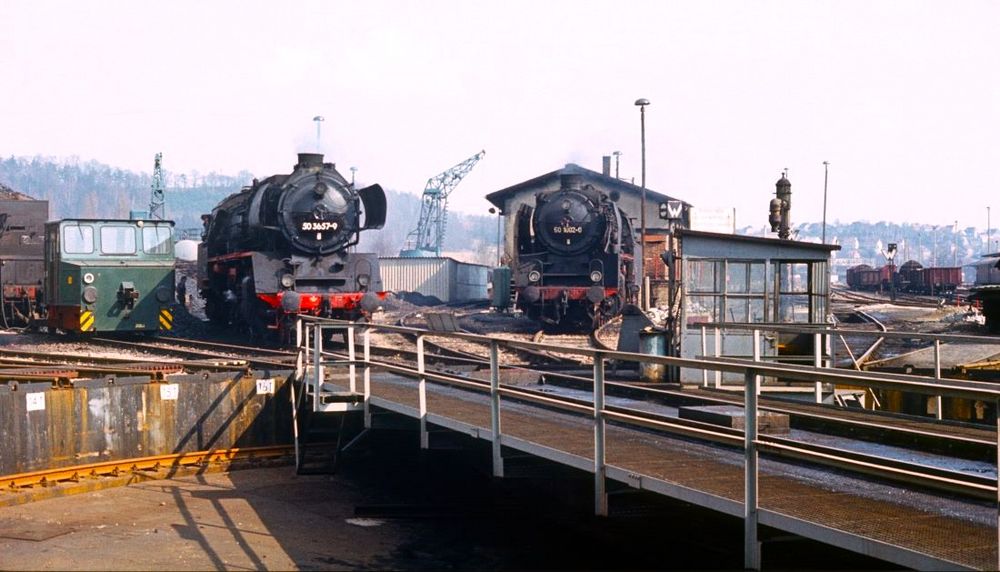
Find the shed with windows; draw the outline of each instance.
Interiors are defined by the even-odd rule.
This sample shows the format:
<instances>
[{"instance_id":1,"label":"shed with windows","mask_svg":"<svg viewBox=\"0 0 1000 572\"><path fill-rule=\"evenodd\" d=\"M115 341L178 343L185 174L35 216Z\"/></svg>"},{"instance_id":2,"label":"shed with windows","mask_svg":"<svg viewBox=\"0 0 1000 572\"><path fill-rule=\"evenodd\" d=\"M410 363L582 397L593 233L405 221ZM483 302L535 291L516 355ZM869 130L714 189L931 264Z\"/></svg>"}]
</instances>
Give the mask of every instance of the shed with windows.
<instances>
[{"instance_id":1,"label":"shed with windows","mask_svg":"<svg viewBox=\"0 0 1000 572\"><path fill-rule=\"evenodd\" d=\"M830 253L841 247L834 245L678 229L675 233L675 294L668 309L674 329L675 352L682 357L691 358L716 351L715 332L718 327L718 353L730 357L751 357L753 353L753 335L750 329L725 328L729 324L760 324L765 331L767 324L828 325L830 318ZM768 357L784 355L811 355L811 336L767 335L762 343L761 356ZM680 370L681 383L702 381L702 370ZM710 337L709 348L704 348L706 335Z\"/></svg>"}]
</instances>

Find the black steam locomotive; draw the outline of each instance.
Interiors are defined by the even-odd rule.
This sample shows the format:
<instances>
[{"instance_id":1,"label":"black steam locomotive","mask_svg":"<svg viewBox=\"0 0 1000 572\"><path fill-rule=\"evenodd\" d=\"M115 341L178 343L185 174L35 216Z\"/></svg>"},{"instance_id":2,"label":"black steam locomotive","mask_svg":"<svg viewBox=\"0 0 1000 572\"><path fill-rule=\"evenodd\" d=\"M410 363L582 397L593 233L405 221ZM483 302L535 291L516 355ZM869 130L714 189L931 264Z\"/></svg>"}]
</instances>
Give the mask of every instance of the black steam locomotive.
<instances>
[{"instance_id":1,"label":"black steam locomotive","mask_svg":"<svg viewBox=\"0 0 1000 572\"><path fill-rule=\"evenodd\" d=\"M628 217L607 194L589 185L583 185L580 175L561 175L559 189L537 193L534 207L523 205L516 214L515 227L516 260L512 263L514 288L518 307L530 317L551 326L558 325L565 328L595 327L618 314L625 304L637 303L638 293L635 263L635 236Z\"/></svg>"},{"instance_id":2,"label":"black steam locomotive","mask_svg":"<svg viewBox=\"0 0 1000 572\"><path fill-rule=\"evenodd\" d=\"M224 199L204 220L203 240L199 250L199 285L209 319L218 324L239 324L258 337L269 331L287 334L291 319L301 313L326 317L357 319L376 309L384 297L377 255L372 253L352 253L347 250L357 243L360 231L381 228L386 220L386 197L379 184L356 190L321 154L302 153L291 174L270 176Z\"/></svg>"}]
</instances>

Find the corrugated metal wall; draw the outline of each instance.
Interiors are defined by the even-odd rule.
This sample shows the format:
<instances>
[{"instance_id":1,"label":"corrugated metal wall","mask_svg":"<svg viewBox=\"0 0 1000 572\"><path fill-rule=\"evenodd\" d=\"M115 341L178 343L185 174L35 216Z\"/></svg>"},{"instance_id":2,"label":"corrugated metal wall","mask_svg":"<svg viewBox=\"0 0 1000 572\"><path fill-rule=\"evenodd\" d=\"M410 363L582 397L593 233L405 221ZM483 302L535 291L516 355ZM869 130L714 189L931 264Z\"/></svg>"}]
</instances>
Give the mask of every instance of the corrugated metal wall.
<instances>
[{"instance_id":1,"label":"corrugated metal wall","mask_svg":"<svg viewBox=\"0 0 1000 572\"><path fill-rule=\"evenodd\" d=\"M488 299L487 290L487 282L488 268L484 266L462 263L449 258L405 258L394 257L380 259L380 264L384 290L395 292L416 292L425 296L433 296L446 303Z\"/></svg>"},{"instance_id":2,"label":"corrugated metal wall","mask_svg":"<svg viewBox=\"0 0 1000 572\"><path fill-rule=\"evenodd\" d=\"M78 381L73 388L54 389L49 383L22 384L15 389L8 385L0 385L0 472L5 475L87 463L213 449L262 446L291 443L291 412L286 371L272 377L274 394L258 394L255 377L225 373L170 376L168 384L148 383L148 378L119 378L112 384L105 379Z\"/></svg>"}]
</instances>

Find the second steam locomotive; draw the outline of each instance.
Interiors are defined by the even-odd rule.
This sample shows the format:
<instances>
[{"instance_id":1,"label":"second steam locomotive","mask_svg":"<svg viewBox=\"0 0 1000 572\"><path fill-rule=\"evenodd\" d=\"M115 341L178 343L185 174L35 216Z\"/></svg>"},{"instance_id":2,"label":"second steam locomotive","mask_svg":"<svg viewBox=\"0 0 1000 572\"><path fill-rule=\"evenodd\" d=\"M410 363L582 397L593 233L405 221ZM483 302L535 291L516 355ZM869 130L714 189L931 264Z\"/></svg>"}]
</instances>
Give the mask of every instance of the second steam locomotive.
<instances>
[{"instance_id":1,"label":"second steam locomotive","mask_svg":"<svg viewBox=\"0 0 1000 572\"><path fill-rule=\"evenodd\" d=\"M379 184L357 189L337 171L334 164L324 163L322 154L302 153L290 174L267 177L224 199L204 220L203 240L199 250L199 283L209 319L218 324L241 324L254 334L270 331L286 332L291 319L300 314L356 319L376 310L384 296L377 255L373 253L354 253L347 250L358 242L360 231L381 228L385 222L387 200Z\"/></svg>"},{"instance_id":2,"label":"second steam locomotive","mask_svg":"<svg viewBox=\"0 0 1000 572\"><path fill-rule=\"evenodd\" d=\"M530 317L551 326L559 325L565 327L596 326L619 313L625 304L636 303L638 295L634 233L628 217L609 195L589 185L584 185L579 175L561 175L560 188L536 194L534 207L523 205L516 215L515 224L516 259L513 265L513 284L518 306Z\"/></svg>"}]
</instances>

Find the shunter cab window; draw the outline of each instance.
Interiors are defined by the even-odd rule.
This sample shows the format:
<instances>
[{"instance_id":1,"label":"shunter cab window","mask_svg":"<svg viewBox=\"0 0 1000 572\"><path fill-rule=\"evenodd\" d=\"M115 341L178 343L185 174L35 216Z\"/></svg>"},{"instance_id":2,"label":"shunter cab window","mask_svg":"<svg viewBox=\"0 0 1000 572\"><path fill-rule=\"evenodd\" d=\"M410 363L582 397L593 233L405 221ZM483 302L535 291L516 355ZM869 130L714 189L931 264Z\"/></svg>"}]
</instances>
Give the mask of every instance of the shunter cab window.
<instances>
[{"instance_id":1,"label":"shunter cab window","mask_svg":"<svg viewBox=\"0 0 1000 572\"><path fill-rule=\"evenodd\" d=\"M170 254L171 250L171 228L167 226L145 226L142 230L143 249L146 254Z\"/></svg>"},{"instance_id":2,"label":"shunter cab window","mask_svg":"<svg viewBox=\"0 0 1000 572\"><path fill-rule=\"evenodd\" d=\"M67 225L63 227L63 248L65 253L70 254L86 254L93 253L94 249L94 238L93 227L86 225Z\"/></svg>"},{"instance_id":3,"label":"shunter cab window","mask_svg":"<svg viewBox=\"0 0 1000 572\"><path fill-rule=\"evenodd\" d=\"M136 254L136 236L135 227L127 226L105 226L100 228L101 248L101 253L107 255Z\"/></svg>"}]
</instances>

